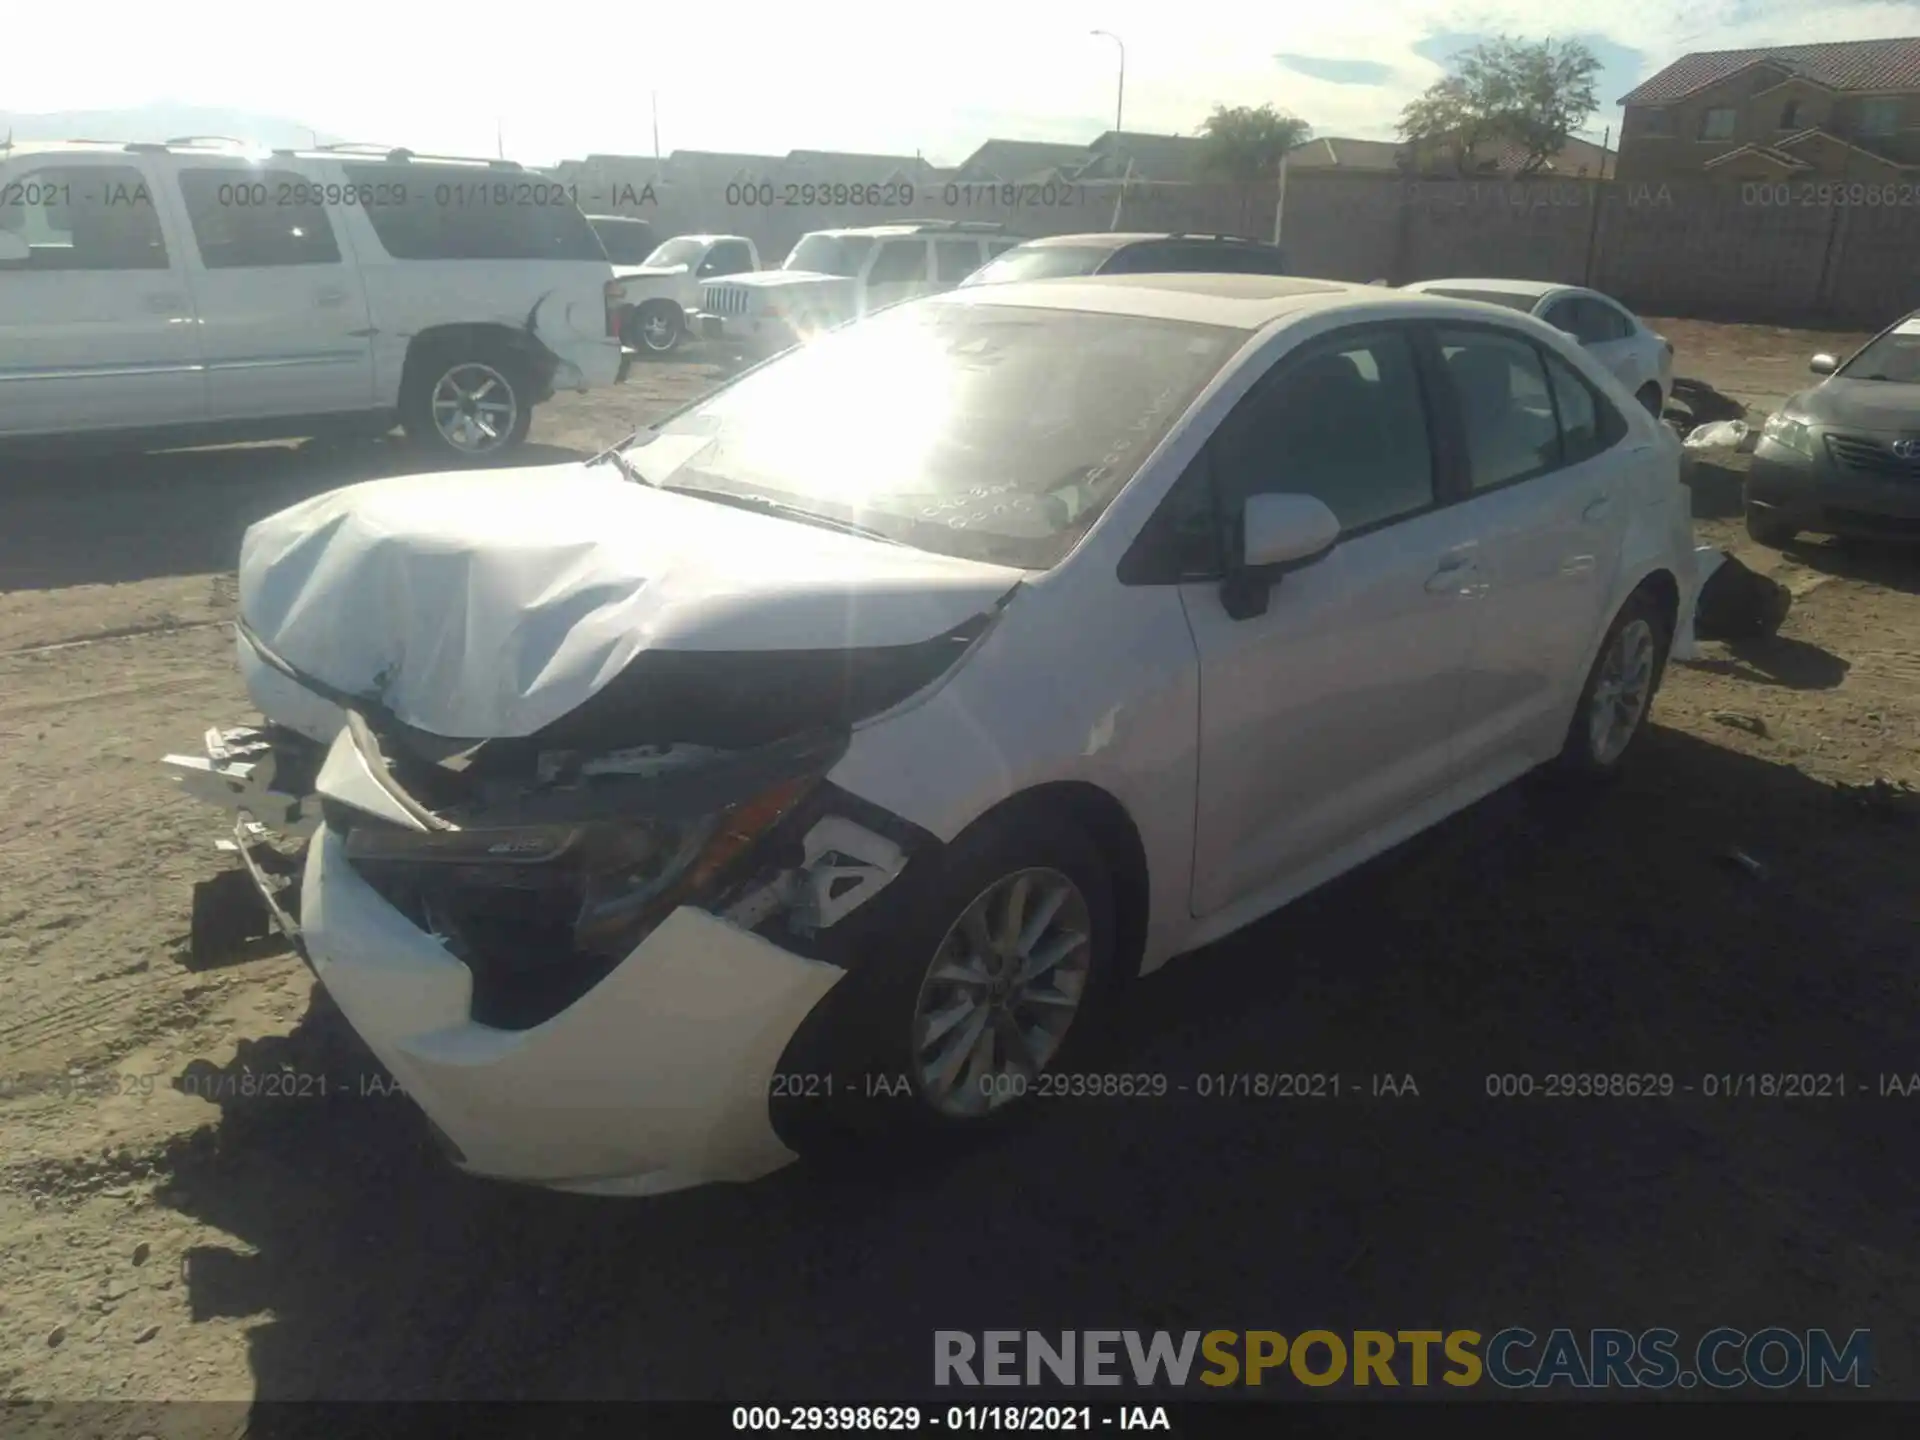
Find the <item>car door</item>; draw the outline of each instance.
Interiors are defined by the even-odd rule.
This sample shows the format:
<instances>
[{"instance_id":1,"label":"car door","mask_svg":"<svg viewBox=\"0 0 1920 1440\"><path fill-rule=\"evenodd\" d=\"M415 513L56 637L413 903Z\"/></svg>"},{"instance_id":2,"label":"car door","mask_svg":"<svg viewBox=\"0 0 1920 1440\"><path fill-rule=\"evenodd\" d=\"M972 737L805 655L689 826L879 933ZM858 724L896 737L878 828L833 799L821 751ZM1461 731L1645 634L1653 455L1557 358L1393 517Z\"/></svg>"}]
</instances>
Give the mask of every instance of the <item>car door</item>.
<instances>
[{"instance_id":1,"label":"car door","mask_svg":"<svg viewBox=\"0 0 1920 1440\"><path fill-rule=\"evenodd\" d=\"M206 418L205 379L177 224L149 157L115 155L111 164L69 160L21 164L0 174L0 226L25 242L27 255L0 265L0 435L80 433L190 423Z\"/></svg>"},{"instance_id":2,"label":"car door","mask_svg":"<svg viewBox=\"0 0 1920 1440\"><path fill-rule=\"evenodd\" d=\"M1636 391L1650 376L1642 375L1631 339L1635 327L1628 318L1609 303L1595 296L1580 293L1560 297L1543 316L1550 324L1572 335L1631 391Z\"/></svg>"},{"instance_id":3,"label":"car door","mask_svg":"<svg viewBox=\"0 0 1920 1440\"><path fill-rule=\"evenodd\" d=\"M1619 451L1631 428L1615 407L1565 361L1519 331L1489 324L1446 324L1433 330L1448 396L1445 419L1459 426L1469 496L1456 508L1478 537L1485 592L1459 703L1459 762L1468 776L1548 759L1559 747L1567 706L1584 681L1590 641L1600 625L1624 535L1628 498Z\"/></svg>"},{"instance_id":4,"label":"car door","mask_svg":"<svg viewBox=\"0 0 1920 1440\"><path fill-rule=\"evenodd\" d=\"M886 239L877 245L867 265L863 296L862 312L867 313L927 292L931 287L931 246L923 236Z\"/></svg>"},{"instance_id":5,"label":"car door","mask_svg":"<svg viewBox=\"0 0 1920 1440\"><path fill-rule=\"evenodd\" d=\"M1449 784L1458 693L1477 607L1474 533L1447 497L1450 472L1433 429L1428 395L1433 379L1417 361L1412 326L1377 325L1336 331L1289 354L1233 409L1197 462L1212 500L1232 537L1246 496L1263 492L1312 494L1325 501L1342 523L1341 538L1324 557L1285 576L1271 591L1265 613L1237 620L1225 610L1219 583L1189 581L1180 587L1200 659L1201 723L1193 910L1203 916L1312 869L1332 854L1399 822Z\"/></svg>"},{"instance_id":6,"label":"car door","mask_svg":"<svg viewBox=\"0 0 1920 1440\"><path fill-rule=\"evenodd\" d=\"M218 421L367 411L374 407L374 356L366 290L359 265L343 252L326 204L326 186L293 169L210 159L183 164L178 174L180 193L194 240L189 267L206 361L209 414Z\"/></svg>"}]
</instances>

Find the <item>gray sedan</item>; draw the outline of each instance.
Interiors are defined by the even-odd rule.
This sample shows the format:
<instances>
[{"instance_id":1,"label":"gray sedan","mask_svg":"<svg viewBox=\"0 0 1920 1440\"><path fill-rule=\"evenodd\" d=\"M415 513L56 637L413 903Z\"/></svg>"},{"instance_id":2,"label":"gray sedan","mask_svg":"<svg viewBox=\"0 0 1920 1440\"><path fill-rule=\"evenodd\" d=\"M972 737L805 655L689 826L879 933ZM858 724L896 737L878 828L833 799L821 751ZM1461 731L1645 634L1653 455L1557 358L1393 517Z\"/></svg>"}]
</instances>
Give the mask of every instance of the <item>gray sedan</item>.
<instances>
[{"instance_id":1,"label":"gray sedan","mask_svg":"<svg viewBox=\"0 0 1920 1440\"><path fill-rule=\"evenodd\" d=\"M1824 382L1793 396L1766 422L1747 478L1745 502L1746 531L1757 542L1778 548L1803 531L1873 538L1920 537L1920 313L1918 309L1887 328L1842 365L1833 355L1815 354L1809 366Z\"/></svg>"}]
</instances>

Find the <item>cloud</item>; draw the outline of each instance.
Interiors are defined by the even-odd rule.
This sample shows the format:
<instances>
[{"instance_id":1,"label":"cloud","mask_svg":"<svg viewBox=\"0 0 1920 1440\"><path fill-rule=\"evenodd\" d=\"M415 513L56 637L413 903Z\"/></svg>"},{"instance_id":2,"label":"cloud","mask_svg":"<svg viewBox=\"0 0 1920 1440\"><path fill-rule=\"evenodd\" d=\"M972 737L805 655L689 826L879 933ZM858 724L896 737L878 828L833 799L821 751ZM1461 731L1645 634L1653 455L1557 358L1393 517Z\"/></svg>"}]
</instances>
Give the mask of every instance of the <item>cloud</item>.
<instances>
[{"instance_id":1,"label":"cloud","mask_svg":"<svg viewBox=\"0 0 1920 1440\"><path fill-rule=\"evenodd\" d=\"M1314 78L1345 85L1379 86L1391 80L1395 74L1393 67L1372 60L1339 60L1282 52L1273 57L1283 66Z\"/></svg>"},{"instance_id":2,"label":"cloud","mask_svg":"<svg viewBox=\"0 0 1920 1440\"><path fill-rule=\"evenodd\" d=\"M497 119L511 153L536 162L601 150L651 151L648 91L659 90L662 147L785 151L797 147L963 153L985 138L1090 138L1111 123L1120 54L1095 26L1125 39L1127 128L1191 134L1215 104L1275 104L1307 118L1320 133L1387 135L1402 104L1442 73L1459 36L1549 37L1539 0L1372 0L1366 5L1255 10L1233 0L1064 0L1006 20L923 35L892 0L843 0L829 11L784 3L740 4L723 23L698 6L635 11L629 0L581 0L541 16L507 0L464 0L461 33L508 38L505 43L449 46L442 11L375 0L330 0L325 26L298 11L230 0L201 0L192 26L152 27L147 0L95 0L87 6L16 6L6 25L10 53L75 57L71 63L13 67L5 100L16 111L123 109L167 94L185 103L291 116L333 133L444 150L492 153ZM1576 16L1605 63L1603 106L1685 51L1906 34L1917 29L1908 0L1611 0ZM139 46L101 47L99 35L138 32Z\"/></svg>"}]
</instances>

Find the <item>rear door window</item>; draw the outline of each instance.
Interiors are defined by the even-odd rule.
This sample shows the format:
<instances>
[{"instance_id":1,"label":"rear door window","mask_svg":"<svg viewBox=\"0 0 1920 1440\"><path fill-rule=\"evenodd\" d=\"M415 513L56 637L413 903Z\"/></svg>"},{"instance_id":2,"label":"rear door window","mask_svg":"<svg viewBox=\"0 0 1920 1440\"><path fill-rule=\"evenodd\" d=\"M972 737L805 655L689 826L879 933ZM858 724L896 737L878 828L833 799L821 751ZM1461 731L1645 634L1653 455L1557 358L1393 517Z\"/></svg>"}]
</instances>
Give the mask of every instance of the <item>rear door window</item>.
<instances>
[{"instance_id":1,"label":"rear door window","mask_svg":"<svg viewBox=\"0 0 1920 1440\"><path fill-rule=\"evenodd\" d=\"M605 262L605 252L588 223L561 186L525 172L467 166L408 163L348 164L343 167L353 185L367 187L377 202L364 209L383 247L395 260L556 260Z\"/></svg>"},{"instance_id":2,"label":"rear door window","mask_svg":"<svg viewBox=\"0 0 1920 1440\"><path fill-rule=\"evenodd\" d=\"M320 201L321 188L294 172L225 166L185 168L179 174L180 186L202 262L209 269L272 267L338 263L341 257L329 218Z\"/></svg>"}]
</instances>

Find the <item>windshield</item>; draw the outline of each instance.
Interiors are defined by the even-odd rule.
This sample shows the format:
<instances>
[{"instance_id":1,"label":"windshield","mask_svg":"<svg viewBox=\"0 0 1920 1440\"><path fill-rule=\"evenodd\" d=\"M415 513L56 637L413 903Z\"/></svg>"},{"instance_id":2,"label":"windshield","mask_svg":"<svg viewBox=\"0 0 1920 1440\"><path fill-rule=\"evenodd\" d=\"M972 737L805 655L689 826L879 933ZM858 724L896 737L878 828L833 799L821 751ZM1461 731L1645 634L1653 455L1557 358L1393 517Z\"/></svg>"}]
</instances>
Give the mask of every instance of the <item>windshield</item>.
<instances>
[{"instance_id":1,"label":"windshield","mask_svg":"<svg viewBox=\"0 0 1920 1440\"><path fill-rule=\"evenodd\" d=\"M704 242L696 239L683 237L666 241L653 250L642 263L648 266L692 265L698 261L705 248Z\"/></svg>"},{"instance_id":2,"label":"windshield","mask_svg":"<svg viewBox=\"0 0 1920 1440\"><path fill-rule=\"evenodd\" d=\"M630 221L591 219L590 223L601 242L611 264L629 265L642 263L652 246L653 233L650 225L642 221Z\"/></svg>"},{"instance_id":3,"label":"windshield","mask_svg":"<svg viewBox=\"0 0 1920 1440\"><path fill-rule=\"evenodd\" d=\"M1133 476L1135 470L1247 336L1238 329L1131 316L931 301L891 309L791 352L637 438L623 454L646 482L756 497L867 528L925 550L1037 570L1056 564Z\"/></svg>"},{"instance_id":4,"label":"windshield","mask_svg":"<svg viewBox=\"0 0 1920 1440\"><path fill-rule=\"evenodd\" d=\"M1109 247L1036 246L1014 248L993 260L961 281L967 286L1090 275L1114 252Z\"/></svg>"},{"instance_id":5,"label":"windshield","mask_svg":"<svg viewBox=\"0 0 1920 1440\"><path fill-rule=\"evenodd\" d=\"M821 233L804 235L788 255L782 265L784 270L812 272L850 278L858 276L860 265L873 243L871 237L838 237Z\"/></svg>"},{"instance_id":6,"label":"windshield","mask_svg":"<svg viewBox=\"0 0 1920 1440\"><path fill-rule=\"evenodd\" d=\"M1870 343L1837 372L1852 380L1884 381L1907 384L1920 384L1920 314L1907 319Z\"/></svg>"}]
</instances>

